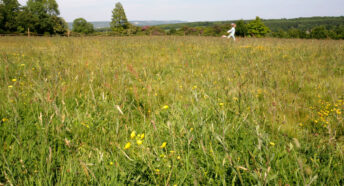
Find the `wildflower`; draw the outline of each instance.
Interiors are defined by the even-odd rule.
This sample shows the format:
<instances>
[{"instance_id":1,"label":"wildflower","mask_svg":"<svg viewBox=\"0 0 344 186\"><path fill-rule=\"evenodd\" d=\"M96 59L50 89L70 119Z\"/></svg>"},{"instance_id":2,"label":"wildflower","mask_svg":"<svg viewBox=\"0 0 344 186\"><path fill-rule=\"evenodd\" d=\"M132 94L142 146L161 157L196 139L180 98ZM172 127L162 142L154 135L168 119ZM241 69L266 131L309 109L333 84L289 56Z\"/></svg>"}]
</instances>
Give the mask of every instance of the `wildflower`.
<instances>
[{"instance_id":1,"label":"wildflower","mask_svg":"<svg viewBox=\"0 0 344 186\"><path fill-rule=\"evenodd\" d=\"M158 169L155 170L157 174L161 171Z\"/></svg>"},{"instance_id":2,"label":"wildflower","mask_svg":"<svg viewBox=\"0 0 344 186\"><path fill-rule=\"evenodd\" d=\"M137 144L140 145L142 145L143 141L141 140L137 140Z\"/></svg>"},{"instance_id":3,"label":"wildflower","mask_svg":"<svg viewBox=\"0 0 344 186\"><path fill-rule=\"evenodd\" d=\"M143 140L145 136L145 134L143 132L140 136L141 140Z\"/></svg>"},{"instance_id":4,"label":"wildflower","mask_svg":"<svg viewBox=\"0 0 344 186\"><path fill-rule=\"evenodd\" d=\"M220 106L224 106L224 103L219 103Z\"/></svg>"},{"instance_id":5,"label":"wildflower","mask_svg":"<svg viewBox=\"0 0 344 186\"><path fill-rule=\"evenodd\" d=\"M193 90L197 89L197 86L193 86L192 90L193 88Z\"/></svg>"},{"instance_id":6,"label":"wildflower","mask_svg":"<svg viewBox=\"0 0 344 186\"><path fill-rule=\"evenodd\" d=\"M166 142L163 142L161 146L159 147L161 148L165 148L167 144Z\"/></svg>"},{"instance_id":7,"label":"wildflower","mask_svg":"<svg viewBox=\"0 0 344 186\"><path fill-rule=\"evenodd\" d=\"M301 127L304 125L301 123L298 125Z\"/></svg>"},{"instance_id":8,"label":"wildflower","mask_svg":"<svg viewBox=\"0 0 344 186\"><path fill-rule=\"evenodd\" d=\"M238 99L239 98L235 97L234 96L233 101L238 101Z\"/></svg>"},{"instance_id":9,"label":"wildflower","mask_svg":"<svg viewBox=\"0 0 344 186\"><path fill-rule=\"evenodd\" d=\"M11 85L9 85L8 88L13 88L13 86Z\"/></svg>"},{"instance_id":10,"label":"wildflower","mask_svg":"<svg viewBox=\"0 0 344 186\"><path fill-rule=\"evenodd\" d=\"M114 163L112 162L110 162L111 167Z\"/></svg>"},{"instance_id":11,"label":"wildflower","mask_svg":"<svg viewBox=\"0 0 344 186\"><path fill-rule=\"evenodd\" d=\"M163 106L163 109L168 109L169 107L170 106L167 105Z\"/></svg>"},{"instance_id":12,"label":"wildflower","mask_svg":"<svg viewBox=\"0 0 344 186\"><path fill-rule=\"evenodd\" d=\"M175 151L170 151L171 154L175 153Z\"/></svg>"},{"instance_id":13,"label":"wildflower","mask_svg":"<svg viewBox=\"0 0 344 186\"><path fill-rule=\"evenodd\" d=\"M26 65L24 64L19 65L22 67L23 67Z\"/></svg>"},{"instance_id":14,"label":"wildflower","mask_svg":"<svg viewBox=\"0 0 344 186\"><path fill-rule=\"evenodd\" d=\"M136 137L136 131L133 131L130 136L132 140L133 139Z\"/></svg>"},{"instance_id":15,"label":"wildflower","mask_svg":"<svg viewBox=\"0 0 344 186\"><path fill-rule=\"evenodd\" d=\"M177 156L177 159L180 160L182 158L179 156Z\"/></svg>"},{"instance_id":16,"label":"wildflower","mask_svg":"<svg viewBox=\"0 0 344 186\"><path fill-rule=\"evenodd\" d=\"M275 146L275 143L274 142L270 142L271 147L272 146Z\"/></svg>"},{"instance_id":17,"label":"wildflower","mask_svg":"<svg viewBox=\"0 0 344 186\"><path fill-rule=\"evenodd\" d=\"M16 79L12 79L12 82L16 82L18 80Z\"/></svg>"},{"instance_id":18,"label":"wildflower","mask_svg":"<svg viewBox=\"0 0 344 186\"><path fill-rule=\"evenodd\" d=\"M194 129L195 128L190 128L190 132L192 132Z\"/></svg>"},{"instance_id":19,"label":"wildflower","mask_svg":"<svg viewBox=\"0 0 344 186\"><path fill-rule=\"evenodd\" d=\"M163 154L160 155L161 158L165 158L166 156Z\"/></svg>"},{"instance_id":20,"label":"wildflower","mask_svg":"<svg viewBox=\"0 0 344 186\"><path fill-rule=\"evenodd\" d=\"M126 150L130 148L131 147L131 143L129 142L125 145L124 149Z\"/></svg>"},{"instance_id":21,"label":"wildflower","mask_svg":"<svg viewBox=\"0 0 344 186\"><path fill-rule=\"evenodd\" d=\"M90 128L89 125L85 124L87 123L82 122L81 125L85 126L86 128Z\"/></svg>"},{"instance_id":22,"label":"wildflower","mask_svg":"<svg viewBox=\"0 0 344 186\"><path fill-rule=\"evenodd\" d=\"M3 122L5 122L9 120L7 118L3 118L2 121Z\"/></svg>"}]
</instances>

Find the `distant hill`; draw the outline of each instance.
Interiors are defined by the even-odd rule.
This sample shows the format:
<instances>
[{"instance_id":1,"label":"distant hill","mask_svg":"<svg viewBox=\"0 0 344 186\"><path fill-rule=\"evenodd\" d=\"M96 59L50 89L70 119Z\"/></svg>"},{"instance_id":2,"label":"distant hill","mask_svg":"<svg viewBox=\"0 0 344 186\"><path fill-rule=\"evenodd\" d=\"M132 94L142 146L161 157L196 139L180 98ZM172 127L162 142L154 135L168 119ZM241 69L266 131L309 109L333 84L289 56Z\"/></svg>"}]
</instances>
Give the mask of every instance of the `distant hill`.
<instances>
[{"instance_id":1,"label":"distant hill","mask_svg":"<svg viewBox=\"0 0 344 186\"><path fill-rule=\"evenodd\" d=\"M269 27L272 31L285 30L287 30L293 28L304 30L308 30L314 28L312 27L322 25L329 28L335 26L344 25L344 16L339 16L341 17L311 17L287 19L262 19L265 25ZM159 25L159 27L166 30L173 29L177 29L181 28L185 26L190 27L212 27L210 26L229 24L237 21L239 20L228 20L226 21L215 21L211 22L207 21L203 22L192 22L173 24L169 24ZM252 21L250 20L243 20L246 22Z\"/></svg>"},{"instance_id":2,"label":"distant hill","mask_svg":"<svg viewBox=\"0 0 344 186\"><path fill-rule=\"evenodd\" d=\"M133 25L140 26L151 26L158 25L171 24L188 23L185 21L174 20L168 21L158 21L160 20L155 21L151 20L153 21L130 21ZM89 22L92 23L94 26L94 28L106 28L110 27L110 22L108 21L97 21L95 22ZM69 22L68 24L70 29L72 29L72 22Z\"/></svg>"}]
</instances>

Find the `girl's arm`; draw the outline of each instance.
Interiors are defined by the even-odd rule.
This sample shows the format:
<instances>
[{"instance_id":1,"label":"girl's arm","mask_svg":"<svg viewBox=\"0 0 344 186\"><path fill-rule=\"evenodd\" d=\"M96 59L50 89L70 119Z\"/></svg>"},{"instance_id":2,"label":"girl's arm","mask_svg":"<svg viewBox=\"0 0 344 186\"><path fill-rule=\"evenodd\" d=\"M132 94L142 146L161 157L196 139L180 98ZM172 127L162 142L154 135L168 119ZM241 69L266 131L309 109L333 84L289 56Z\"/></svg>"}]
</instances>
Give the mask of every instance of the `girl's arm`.
<instances>
[{"instance_id":1,"label":"girl's arm","mask_svg":"<svg viewBox=\"0 0 344 186\"><path fill-rule=\"evenodd\" d=\"M227 33L232 33L233 32L233 28L229 30L228 29Z\"/></svg>"}]
</instances>

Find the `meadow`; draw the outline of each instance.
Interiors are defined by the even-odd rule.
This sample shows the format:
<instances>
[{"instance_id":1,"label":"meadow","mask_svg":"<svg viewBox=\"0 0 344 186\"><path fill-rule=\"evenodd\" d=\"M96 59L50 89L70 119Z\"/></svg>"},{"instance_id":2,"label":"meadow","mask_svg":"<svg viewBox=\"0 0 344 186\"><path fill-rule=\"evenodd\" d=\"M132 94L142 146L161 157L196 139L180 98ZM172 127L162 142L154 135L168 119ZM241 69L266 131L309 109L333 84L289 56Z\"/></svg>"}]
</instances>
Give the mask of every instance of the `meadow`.
<instances>
[{"instance_id":1,"label":"meadow","mask_svg":"<svg viewBox=\"0 0 344 186\"><path fill-rule=\"evenodd\" d=\"M235 43L221 38L205 37L162 37L84 37L76 38L54 37L0 37L0 185L197 185L344 185L344 41L283 39L240 39Z\"/></svg>"}]
</instances>

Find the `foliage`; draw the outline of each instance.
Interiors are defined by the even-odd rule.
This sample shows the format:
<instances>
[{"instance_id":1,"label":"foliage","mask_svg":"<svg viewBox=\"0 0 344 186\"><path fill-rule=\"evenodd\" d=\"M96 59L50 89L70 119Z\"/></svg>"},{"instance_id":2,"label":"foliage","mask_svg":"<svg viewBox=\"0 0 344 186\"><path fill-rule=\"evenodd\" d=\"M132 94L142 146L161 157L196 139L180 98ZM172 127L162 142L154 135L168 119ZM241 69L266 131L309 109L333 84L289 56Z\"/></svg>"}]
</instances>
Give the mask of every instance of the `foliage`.
<instances>
[{"instance_id":1,"label":"foliage","mask_svg":"<svg viewBox=\"0 0 344 186\"><path fill-rule=\"evenodd\" d=\"M15 32L17 28L16 18L19 11L19 4L17 0L1 0L0 3L0 33L9 32Z\"/></svg>"},{"instance_id":2,"label":"foliage","mask_svg":"<svg viewBox=\"0 0 344 186\"><path fill-rule=\"evenodd\" d=\"M112 20L110 25L112 30L117 33L121 33L130 26L129 25L129 24L123 7L121 3L117 2L119 3L116 3L115 7L112 12Z\"/></svg>"},{"instance_id":3,"label":"foliage","mask_svg":"<svg viewBox=\"0 0 344 186\"><path fill-rule=\"evenodd\" d=\"M94 29L93 24L89 23L83 18L78 18L73 21L73 32L75 32L85 34L89 34L94 32Z\"/></svg>"},{"instance_id":4,"label":"foliage","mask_svg":"<svg viewBox=\"0 0 344 186\"><path fill-rule=\"evenodd\" d=\"M310 33L314 28L320 25L324 26L328 32L327 37L334 39L343 39L344 16L339 17L315 17L307 18L285 19L273 19L261 20L272 32L269 36L285 38L313 38ZM196 22L188 23L172 24L160 25L159 27L164 29L168 31L172 29L178 30L184 27L193 28L199 28L204 36L219 36L219 33L224 33L228 26L232 22L237 22L236 34L239 36L247 36L247 24L244 23L251 21L249 20L244 21L242 20L235 21L235 20L232 21L205 22ZM221 32L217 31L220 27ZM181 35L176 33L175 35Z\"/></svg>"},{"instance_id":5,"label":"foliage","mask_svg":"<svg viewBox=\"0 0 344 186\"><path fill-rule=\"evenodd\" d=\"M247 34L248 34L255 37L263 37L270 32L270 29L264 25L264 24L261 19L257 16L255 20L251 21L247 24Z\"/></svg>"},{"instance_id":6,"label":"foliage","mask_svg":"<svg viewBox=\"0 0 344 186\"><path fill-rule=\"evenodd\" d=\"M283 19L266 19L262 20L265 25L270 28L272 32L275 32L279 30L282 30L286 31L292 28L303 30L303 31L310 30L316 26L323 25L325 25L325 27L344 25L344 16L339 16L341 17L311 17L305 18ZM176 29L184 27L182 26L195 27L210 27L216 25L221 25L230 24L230 23L239 21L241 20L231 20L227 21L223 21L205 22L194 22L188 23L170 24L166 24L158 26L166 30L169 29L174 28ZM248 22L253 20L245 20L245 22Z\"/></svg>"},{"instance_id":7,"label":"foliage","mask_svg":"<svg viewBox=\"0 0 344 186\"><path fill-rule=\"evenodd\" d=\"M236 27L237 25L236 30L236 35L243 37L247 36L248 32L247 26L245 22L242 20L240 20L236 22Z\"/></svg>"},{"instance_id":8,"label":"foliage","mask_svg":"<svg viewBox=\"0 0 344 186\"><path fill-rule=\"evenodd\" d=\"M15 0L4 0L0 5L0 19L1 25L0 32L26 32L28 28L32 32L39 34L63 34L67 31L67 26L64 20L60 17L58 17L59 14L58 5L55 0L28 0L26 6L20 7L18 2ZM2 28L1 26L5 26Z\"/></svg>"},{"instance_id":9,"label":"foliage","mask_svg":"<svg viewBox=\"0 0 344 186\"><path fill-rule=\"evenodd\" d=\"M144 37L98 37L76 38L47 37L43 38L0 37L0 184L9 185L100 185L105 183L109 185L343 185L344 166L343 105L344 41L322 40L267 39L243 38L236 43L213 37L176 37L170 36Z\"/></svg>"},{"instance_id":10,"label":"foliage","mask_svg":"<svg viewBox=\"0 0 344 186\"><path fill-rule=\"evenodd\" d=\"M323 39L327 38L328 34L328 33L325 27L323 26L317 26L319 27L314 27L316 28L312 29L311 33L311 37L314 38L319 39Z\"/></svg>"}]
</instances>

